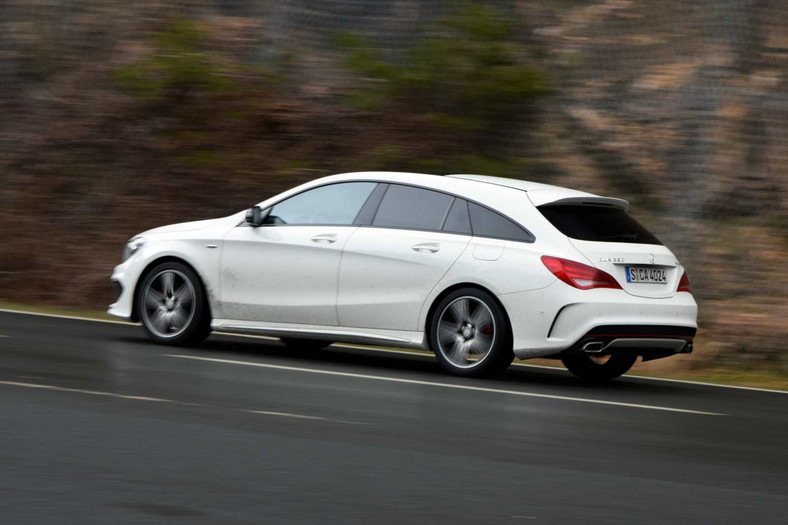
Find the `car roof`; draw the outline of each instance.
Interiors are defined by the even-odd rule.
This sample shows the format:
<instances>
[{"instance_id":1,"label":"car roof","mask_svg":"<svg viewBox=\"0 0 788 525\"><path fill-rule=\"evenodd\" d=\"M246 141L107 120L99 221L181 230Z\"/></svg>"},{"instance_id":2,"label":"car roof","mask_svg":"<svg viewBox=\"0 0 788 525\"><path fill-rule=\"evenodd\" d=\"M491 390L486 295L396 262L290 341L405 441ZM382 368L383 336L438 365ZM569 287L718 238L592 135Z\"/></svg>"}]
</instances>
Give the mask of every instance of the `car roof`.
<instances>
[{"instance_id":1,"label":"car roof","mask_svg":"<svg viewBox=\"0 0 788 525\"><path fill-rule=\"evenodd\" d=\"M447 177L470 180L512 188L524 191L532 191L544 189L575 191L557 186L523 180L500 177L483 175L469 174L452 174L445 177Z\"/></svg>"},{"instance_id":2,"label":"car roof","mask_svg":"<svg viewBox=\"0 0 788 525\"><path fill-rule=\"evenodd\" d=\"M626 200L601 196L577 190L546 184L516 179L472 174L454 174L445 176L416 173L394 172L375 172L371 171L340 174L326 178L337 180L376 180L388 182L396 182L408 184L421 184L438 189L450 190L453 185L450 181L470 181L481 184L498 186L526 192L528 197L535 206L546 204L586 204L605 205L623 209L628 208L629 204Z\"/></svg>"}]
</instances>

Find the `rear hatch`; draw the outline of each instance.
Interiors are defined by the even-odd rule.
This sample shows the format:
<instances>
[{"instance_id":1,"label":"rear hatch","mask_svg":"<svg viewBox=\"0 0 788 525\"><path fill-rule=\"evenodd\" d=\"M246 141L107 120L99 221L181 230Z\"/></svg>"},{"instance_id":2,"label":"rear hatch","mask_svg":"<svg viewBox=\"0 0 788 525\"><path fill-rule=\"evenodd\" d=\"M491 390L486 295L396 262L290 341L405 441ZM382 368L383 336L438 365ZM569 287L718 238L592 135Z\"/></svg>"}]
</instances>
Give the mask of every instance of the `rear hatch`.
<instances>
[{"instance_id":1,"label":"rear hatch","mask_svg":"<svg viewBox=\"0 0 788 525\"><path fill-rule=\"evenodd\" d=\"M551 224L568 237L570 241L595 267L612 275L624 290L634 296L654 298L666 298L674 295L681 272L675 256L651 233L626 212L627 201L600 197L577 198L556 200L537 198L529 197Z\"/></svg>"}]
</instances>

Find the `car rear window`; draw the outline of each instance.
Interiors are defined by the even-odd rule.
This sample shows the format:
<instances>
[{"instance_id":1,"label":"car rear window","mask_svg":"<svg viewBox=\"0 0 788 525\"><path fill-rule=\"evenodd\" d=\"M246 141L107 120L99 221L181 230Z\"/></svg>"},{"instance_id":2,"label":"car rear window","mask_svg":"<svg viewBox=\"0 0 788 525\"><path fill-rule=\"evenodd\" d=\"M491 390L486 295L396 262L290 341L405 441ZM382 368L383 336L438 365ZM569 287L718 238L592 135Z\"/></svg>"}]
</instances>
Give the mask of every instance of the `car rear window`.
<instances>
[{"instance_id":1,"label":"car rear window","mask_svg":"<svg viewBox=\"0 0 788 525\"><path fill-rule=\"evenodd\" d=\"M564 234L573 239L600 242L615 242L662 245L662 243L649 231L623 210L617 208L589 205L544 205L537 208L551 224Z\"/></svg>"}]
</instances>

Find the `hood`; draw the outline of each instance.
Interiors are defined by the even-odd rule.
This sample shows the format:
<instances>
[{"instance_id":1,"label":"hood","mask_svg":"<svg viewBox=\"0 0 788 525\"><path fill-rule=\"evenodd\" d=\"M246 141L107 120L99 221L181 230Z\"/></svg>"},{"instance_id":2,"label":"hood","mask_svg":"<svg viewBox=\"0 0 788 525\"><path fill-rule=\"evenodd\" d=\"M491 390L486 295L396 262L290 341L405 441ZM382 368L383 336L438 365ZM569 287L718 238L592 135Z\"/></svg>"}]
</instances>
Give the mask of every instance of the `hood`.
<instances>
[{"instance_id":1,"label":"hood","mask_svg":"<svg viewBox=\"0 0 788 525\"><path fill-rule=\"evenodd\" d=\"M148 230L140 234L143 236L153 234L159 234L183 232L204 229L216 223L218 219L210 219L205 220L186 222L163 226Z\"/></svg>"}]
</instances>

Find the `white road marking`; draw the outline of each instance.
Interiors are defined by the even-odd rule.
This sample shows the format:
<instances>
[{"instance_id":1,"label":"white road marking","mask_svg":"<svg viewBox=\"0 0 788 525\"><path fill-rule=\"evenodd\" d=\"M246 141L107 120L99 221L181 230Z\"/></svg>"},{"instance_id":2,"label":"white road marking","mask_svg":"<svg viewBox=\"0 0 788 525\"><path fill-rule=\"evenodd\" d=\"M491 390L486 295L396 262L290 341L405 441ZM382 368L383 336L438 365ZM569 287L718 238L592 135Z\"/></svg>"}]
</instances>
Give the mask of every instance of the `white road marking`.
<instances>
[{"instance_id":1,"label":"white road marking","mask_svg":"<svg viewBox=\"0 0 788 525\"><path fill-rule=\"evenodd\" d=\"M780 390L703 382L695 381L652 377L627 374L622 377L648 381L655 381L670 382L694 385L762 392L782 394L788 394L788 390ZM128 321L119 321L55 314L0 308L0 312L27 315L106 323L130 326L140 326L140 323L135 323ZM418 355L432 358L431 353L417 350L407 351L392 349L384 349L358 345L335 343L332 347L359 349L387 353L410 355ZM249 334L240 334L228 332L217 331L213 333L229 336L238 337L255 338L274 341L280 338L270 336ZM511 366L541 369L562 370L562 368L549 366L519 363L515 363Z\"/></svg>"},{"instance_id":2,"label":"white road marking","mask_svg":"<svg viewBox=\"0 0 788 525\"><path fill-rule=\"evenodd\" d=\"M127 325L133 326L134 325L139 325L139 323L133 323L129 321L111 320L99 319L76 316L57 314L46 313L0 308L0 312L35 316L56 318L104 323Z\"/></svg>"},{"instance_id":3,"label":"white road marking","mask_svg":"<svg viewBox=\"0 0 788 525\"><path fill-rule=\"evenodd\" d=\"M255 414L302 419L315 420L353 424L368 424L300 414L282 412L229 408L206 404L185 402L162 398L121 394L111 392L90 390L72 388L36 383L32 383L12 381L4 381L0 380L0 385L39 389L61 392L77 393L82 394L138 401L142 401L164 403L186 406L192 406L223 409L237 411L251 414Z\"/></svg>"},{"instance_id":4,"label":"white road marking","mask_svg":"<svg viewBox=\"0 0 788 525\"><path fill-rule=\"evenodd\" d=\"M114 393L110 392L89 390L64 387L35 383L8 381L0 381L2 385L22 387L48 390L64 392L78 393L90 395L142 401L183 404L190 404L167 399L142 396L137 396Z\"/></svg>"},{"instance_id":5,"label":"white road marking","mask_svg":"<svg viewBox=\"0 0 788 525\"><path fill-rule=\"evenodd\" d=\"M0 338L10 338L11 336L0 334Z\"/></svg>"},{"instance_id":6,"label":"white road marking","mask_svg":"<svg viewBox=\"0 0 788 525\"><path fill-rule=\"evenodd\" d=\"M724 416L725 414L677 408L629 403L594 399L509 390L448 383L418 380L366 374L361 374L328 370L307 368L245 361L204 357L179 354L164 354L164 357L168 357L246 366L328 375L401 383L432 386L444 388L541 398L634 408L704 415Z\"/></svg>"},{"instance_id":7,"label":"white road marking","mask_svg":"<svg viewBox=\"0 0 788 525\"><path fill-rule=\"evenodd\" d=\"M696 381L654 377L631 374L626 374L621 377L630 379L667 382L723 388L783 394L788 394L788 390L779 390L732 385L719 384ZM382 353L386 353L422 357L428 359L434 359L432 352L424 350L412 349L378 348L378 347L341 343L334 343L329 347L338 348L355 349ZM279 338L265 335L245 334L241 334L229 332L217 331L213 333L234 337L260 339L274 341L280 340ZM512 363L511 367L516 367L569 372L565 368L558 366L540 365L525 363Z\"/></svg>"},{"instance_id":8,"label":"white road marking","mask_svg":"<svg viewBox=\"0 0 788 525\"><path fill-rule=\"evenodd\" d=\"M732 385L727 385L696 381L653 377L628 374L622 377L625 377L631 379L668 382L713 387L734 389L761 392L783 394L788 394L788 390L780 390ZM521 365L524 366L531 366L529 365Z\"/></svg>"},{"instance_id":9,"label":"white road marking","mask_svg":"<svg viewBox=\"0 0 788 525\"><path fill-rule=\"evenodd\" d=\"M331 422L354 425L369 425L372 423L345 420L308 415L284 412L256 410L241 410L246 413L292 418L299 419L314 420Z\"/></svg>"},{"instance_id":10,"label":"white road marking","mask_svg":"<svg viewBox=\"0 0 788 525\"><path fill-rule=\"evenodd\" d=\"M258 414L267 415L288 417L301 419L322 420L326 420L326 418L316 416L312 416L297 414L280 412L270 411L249 410L245 410L245 412L253 414Z\"/></svg>"}]
</instances>

